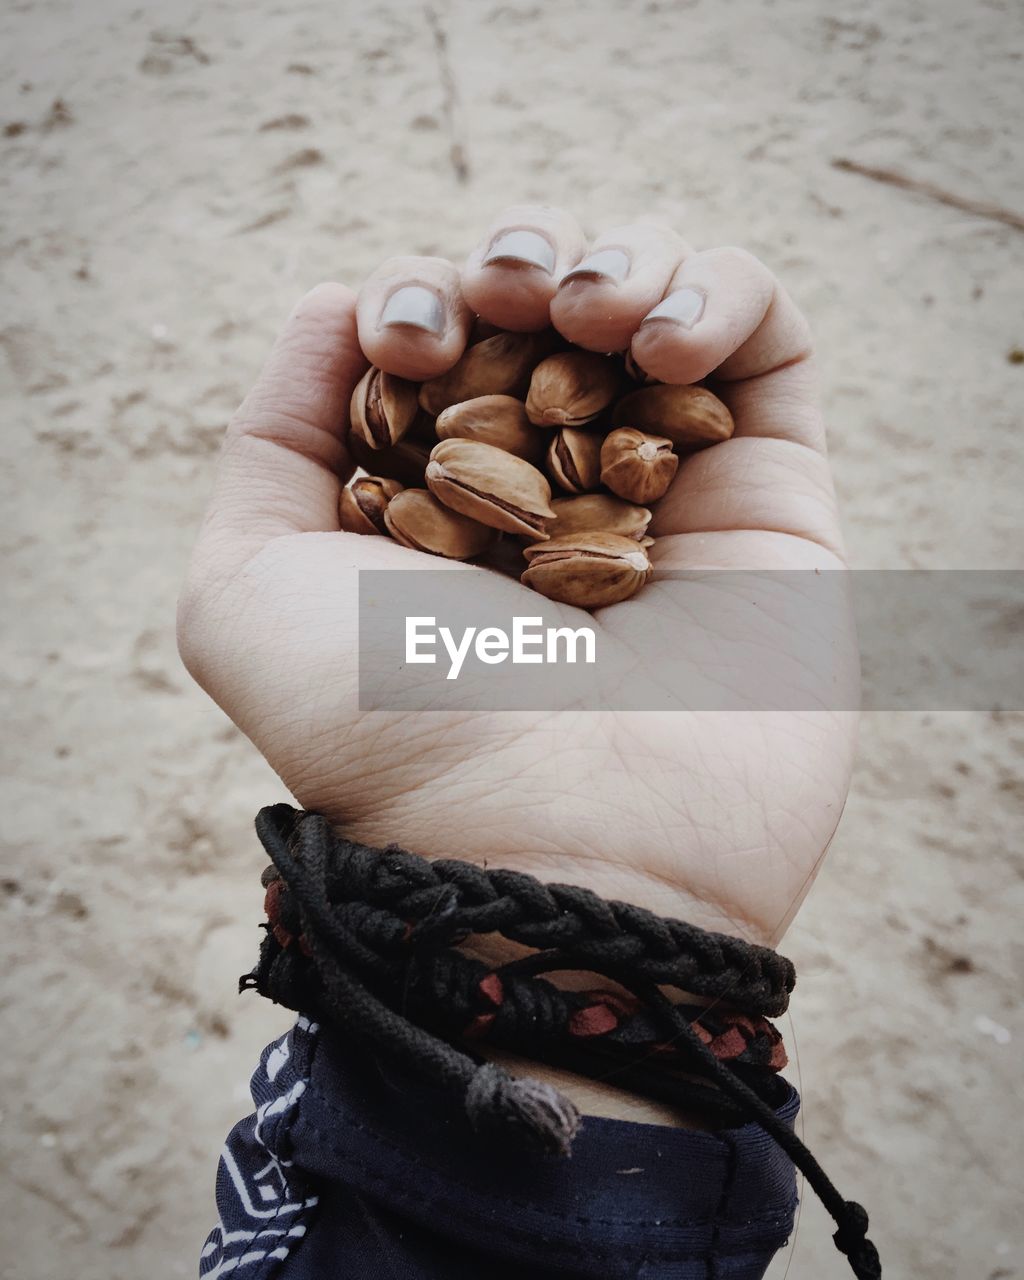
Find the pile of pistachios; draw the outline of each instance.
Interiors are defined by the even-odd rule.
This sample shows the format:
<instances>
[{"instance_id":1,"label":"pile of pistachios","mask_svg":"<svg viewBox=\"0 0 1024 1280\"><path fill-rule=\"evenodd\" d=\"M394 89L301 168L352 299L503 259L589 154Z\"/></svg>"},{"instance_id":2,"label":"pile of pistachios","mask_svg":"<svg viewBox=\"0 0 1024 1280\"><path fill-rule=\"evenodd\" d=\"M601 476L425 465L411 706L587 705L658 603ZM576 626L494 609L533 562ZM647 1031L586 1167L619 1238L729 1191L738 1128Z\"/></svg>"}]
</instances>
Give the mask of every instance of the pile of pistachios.
<instances>
[{"instance_id":1,"label":"pile of pistachios","mask_svg":"<svg viewBox=\"0 0 1024 1280\"><path fill-rule=\"evenodd\" d=\"M649 526L653 507L666 493L684 456L730 437L735 429L729 409L706 387L654 384L626 360L571 347L554 333L528 334L497 332L472 344L451 371L418 385L371 366L352 394L348 445L362 471L341 494L340 527L349 532L390 536L407 547L449 558L508 562L509 543L520 558L521 581L550 599L590 609L617 603L633 595L651 574Z\"/></svg>"}]
</instances>

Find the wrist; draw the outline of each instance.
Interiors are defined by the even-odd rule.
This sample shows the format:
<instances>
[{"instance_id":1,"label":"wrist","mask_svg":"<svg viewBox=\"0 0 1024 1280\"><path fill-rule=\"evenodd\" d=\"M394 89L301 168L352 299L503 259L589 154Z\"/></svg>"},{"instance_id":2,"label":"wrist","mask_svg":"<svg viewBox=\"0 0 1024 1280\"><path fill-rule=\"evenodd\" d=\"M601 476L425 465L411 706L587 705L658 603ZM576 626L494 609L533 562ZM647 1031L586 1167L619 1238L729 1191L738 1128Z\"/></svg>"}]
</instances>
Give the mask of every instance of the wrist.
<instances>
[{"instance_id":1,"label":"wrist","mask_svg":"<svg viewBox=\"0 0 1024 1280\"><path fill-rule=\"evenodd\" d=\"M665 1105L628 1090L563 1069L512 1054L487 1044L474 1044L474 1050L482 1057L504 1068L515 1077L530 1077L550 1085L572 1102L581 1114L645 1124L696 1130L711 1128L697 1114Z\"/></svg>"}]
</instances>

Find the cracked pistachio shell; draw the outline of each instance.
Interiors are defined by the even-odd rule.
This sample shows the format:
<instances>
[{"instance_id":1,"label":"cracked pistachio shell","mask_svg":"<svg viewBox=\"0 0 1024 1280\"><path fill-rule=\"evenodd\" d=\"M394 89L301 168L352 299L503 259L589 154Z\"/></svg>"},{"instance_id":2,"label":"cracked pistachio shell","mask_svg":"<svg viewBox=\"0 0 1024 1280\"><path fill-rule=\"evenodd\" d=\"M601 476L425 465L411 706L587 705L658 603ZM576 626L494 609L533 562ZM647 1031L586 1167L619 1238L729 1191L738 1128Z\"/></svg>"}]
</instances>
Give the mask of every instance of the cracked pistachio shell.
<instances>
[{"instance_id":1,"label":"cracked pistachio shell","mask_svg":"<svg viewBox=\"0 0 1024 1280\"><path fill-rule=\"evenodd\" d=\"M429 414L438 415L450 406L485 395L519 395L525 392L533 369L548 347L549 340L544 334L523 334L502 332L485 339L468 348L451 370L422 384L419 393L419 403Z\"/></svg>"},{"instance_id":2,"label":"cracked pistachio shell","mask_svg":"<svg viewBox=\"0 0 1024 1280\"><path fill-rule=\"evenodd\" d=\"M387 529L398 542L410 548L453 559L466 559L480 554L490 546L496 536L493 530L446 507L424 489L405 489L388 503L384 516Z\"/></svg>"},{"instance_id":3,"label":"cracked pistachio shell","mask_svg":"<svg viewBox=\"0 0 1024 1280\"><path fill-rule=\"evenodd\" d=\"M541 462L548 443L547 435L529 423L523 403L512 396L495 394L482 396L450 406L438 415L435 426L437 436L441 440L456 438L474 440L492 445L534 463Z\"/></svg>"},{"instance_id":4,"label":"cracked pistachio shell","mask_svg":"<svg viewBox=\"0 0 1024 1280\"><path fill-rule=\"evenodd\" d=\"M511 533L546 538L546 521L553 516L550 486L542 473L525 460L489 444L466 439L449 439L440 442L432 451L426 471L426 482L431 492L445 505L486 525Z\"/></svg>"},{"instance_id":5,"label":"cracked pistachio shell","mask_svg":"<svg viewBox=\"0 0 1024 1280\"><path fill-rule=\"evenodd\" d=\"M668 438L674 446L697 448L713 444L731 437L734 431L733 417L725 404L707 388L691 385L652 384L638 389L623 397L614 407L613 426L631 427Z\"/></svg>"},{"instance_id":6,"label":"cracked pistachio shell","mask_svg":"<svg viewBox=\"0 0 1024 1280\"><path fill-rule=\"evenodd\" d=\"M404 489L396 480L380 477L366 476L354 479L349 487L342 491L339 506L340 527L343 531L364 534L389 535L384 518L389 501Z\"/></svg>"},{"instance_id":7,"label":"cracked pistachio shell","mask_svg":"<svg viewBox=\"0 0 1024 1280\"><path fill-rule=\"evenodd\" d=\"M555 354L542 361L533 371L526 403L527 413L531 422L543 427L579 426L592 420L611 404L621 386L622 379L619 364L611 358L587 351L575 350Z\"/></svg>"},{"instance_id":8,"label":"cracked pistachio shell","mask_svg":"<svg viewBox=\"0 0 1024 1280\"><path fill-rule=\"evenodd\" d=\"M415 384L385 372L372 366L354 389L350 404L351 433L357 436L372 449L388 448L399 442L412 425L418 413L418 391Z\"/></svg>"},{"instance_id":9,"label":"cracked pistachio shell","mask_svg":"<svg viewBox=\"0 0 1024 1280\"><path fill-rule=\"evenodd\" d=\"M610 432L602 444L600 454L600 481L614 493L625 500L639 504L655 502L664 496L678 469L680 459L672 450L672 442L667 438L647 434L632 428L620 428Z\"/></svg>"},{"instance_id":10,"label":"cracked pistachio shell","mask_svg":"<svg viewBox=\"0 0 1024 1280\"><path fill-rule=\"evenodd\" d=\"M588 532L608 532L639 541L643 539L652 517L651 510L608 494L594 493L557 499L552 502L556 520L548 526L552 537Z\"/></svg>"},{"instance_id":11,"label":"cracked pistachio shell","mask_svg":"<svg viewBox=\"0 0 1024 1280\"><path fill-rule=\"evenodd\" d=\"M550 445L547 456L548 473L555 482L570 493L584 494L597 489L600 483L600 464L602 436L570 427L565 427L555 433Z\"/></svg>"},{"instance_id":12,"label":"cracked pistachio shell","mask_svg":"<svg viewBox=\"0 0 1024 1280\"><path fill-rule=\"evenodd\" d=\"M563 535L524 549L529 565L520 578L523 583L552 600L585 608L595 608L618 603L632 596L650 577L652 568L646 549L635 540L604 532Z\"/></svg>"}]
</instances>

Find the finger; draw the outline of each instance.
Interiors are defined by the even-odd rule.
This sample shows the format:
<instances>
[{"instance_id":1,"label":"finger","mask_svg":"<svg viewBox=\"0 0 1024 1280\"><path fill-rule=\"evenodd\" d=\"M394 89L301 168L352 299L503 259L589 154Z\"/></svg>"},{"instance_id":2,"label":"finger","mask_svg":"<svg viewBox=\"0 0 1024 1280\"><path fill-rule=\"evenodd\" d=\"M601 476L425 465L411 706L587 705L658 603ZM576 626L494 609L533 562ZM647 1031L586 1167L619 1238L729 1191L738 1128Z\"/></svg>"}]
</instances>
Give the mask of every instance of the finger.
<instances>
[{"instance_id":1,"label":"finger","mask_svg":"<svg viewBox=\"0 0 1024 1280\"><path fill-rule=\"evenodd\" d=\"M460 292L458 270L445 259L407 256L388 259L368 278L360 292L357 307L359 340L369 361L394 375L421 382L448 371L464 351L472 317Z\"/></svg>"},{"instance_id":2,"label":"finger","mask_svg":"<svg viewBox=\"0 0 1024 1280\"><path fill-rule=\"evenodd\" d=\"M282 533L337 529L340 486L353 470L342 440L352 391L366 365L356 334L354 293L340 284L322 284L306 295L291 313L257 382L228 427L204 531L224 531L243 538L262 541Z\"/></svg>"},{"instance_id":3,"label":"finger","mask_svg":"<svg viewBox=\"0 0 1024 1280\"><path fill-rule=\"evenodd\" d=\"M550 306L551 321L567 339L579 346L598 352L626 351L639 324L664 296L674 272L691 249L672 229L652 223L637 223L609 230L594 241L584 257L562 277Z\"/></svg>"},{"instance_id":4,"label":"finger","mask_svg":"<svg viewBox=\"0 0 1024 1280\"><path fill-rule=\"evenodd\" d=\"M740 531L787 536L813 544L842 559L844 551L830 468L825 454L786 440L739 436L697 453L684 461L669 491L659 503L649 532L658 539L667 535L715 535Z\"/></svg>"},{"instance_id":5,"label":"finger","mask_svg":"<svg viewBox=\"0 0 1024 1280\"><path fill-rule=\"evenodd\" d=\"M652 522L651 535L714 534L730 531L756 531L800 538L842 558L844 554L837 504L827 454L816 372L812 359L802 359L754 378L714 387L730 406L737 427L733 437L684 459Z\"/></svg>"},{"instance_id":6,"label":"finger","mask_svg":"<svg viewBox=\"0 0 1024 1280\"><path fill-rule=\"evenodd\" d=\"M560 279L584 254L587 240L577 222L564 210L542 206L517 206L506 210L495 220L486 236L469 257L462 273L462 292L469 306L488 322L511 331L534 331L546 328L550 322L550 305Z\"/></svg>"},{"instance_id":7,"label":"finger","mask_svg":"<svg viewBox=\"0 0 1024 1280\"><path fill-rule=\"evenodd\" d=\"M716 381L726 384L765 377L808 359L812 345L807 321L766 266L746 251L725 247L697 254L686 259L675 273L663 299L643 319L630 346L634 359L650 376L667 383L693 383L714 374ZM743 414L742 433L769 434L775 432L823 448L823 432L802 415L792 432L779 420L771 432L764 429L751 414ZM763 384L753 395L764 394Z\"/></svg>"},{"instance_id":8,"label":"finger","mask_svg":"<svg viewBox=\"0 0 1024 1280\"><path fill-rule=\"evenodd\" d=\"M728 405L735 423L734 438L751 437L773 438L801 445L823 454L826 450L826 435L819 388L816 360L811 356L786 362L760 375L731 382L714 381L713 391Z\"/></svg>"},{"instance_id":9,"label":"finger","mask_svg":"<svg viewBox=\"0 0 1024 1280\"><path fill-rule=\"evenodd\" d=\"M726 249L697 254L683 262L674 275L665 298L639 328L631 350L646 371L670 381L689 382L714 374L714 389L732 411L736 434L730 439L685 459L651 526L653 535L704 535L745 532L795 537L842 558L844 552L832 479L826 456L825 433L808 323L768 269L744 250Z\"/></svg>"}]
</instances>

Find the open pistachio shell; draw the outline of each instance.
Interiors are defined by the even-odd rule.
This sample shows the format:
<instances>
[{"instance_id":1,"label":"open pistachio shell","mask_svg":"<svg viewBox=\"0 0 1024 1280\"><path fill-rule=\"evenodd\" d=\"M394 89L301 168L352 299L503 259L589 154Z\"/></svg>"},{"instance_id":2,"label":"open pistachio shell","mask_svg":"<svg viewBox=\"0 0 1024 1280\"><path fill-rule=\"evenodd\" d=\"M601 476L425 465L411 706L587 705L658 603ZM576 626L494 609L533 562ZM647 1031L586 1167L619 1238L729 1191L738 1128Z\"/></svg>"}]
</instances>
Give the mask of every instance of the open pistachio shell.
<instances>
[{"instance_id":1,"label":"open pistachio shell","mask_svg":"<svg viewBox=\"0 0 1024 1280\"><path fill-rule=\"evenodd\" d=\"M415 384L385 372L372 366L353 390L350 406L351 433L358 436L371 449L385 449L397 444L409 430L418 414L418 391Z\"/></svg>"},{"instance_id":2,"label":"open pistachio shell","mask_svg":"<svg viewBox=\"0 0 1024 1280\"><path fill-rule=\"evenodd\" d=\"M555 518L549 529L552 537L588 532L607 532L637 540L643 539L653 514L647 508L608 494L592 493L582 495L553 499L552 506L555 512Z\"/></svg>"},{"instance_id":3,"label":"open pistachio shell","mask_svg":"<svg viewBox=\"0 0 1024 1280\"><path fill-rule=\"evenodd\" d=\"M545 522L553 516L550 487L543 474L525 460L491 445L472 440L449 439L440 442L432 451L425 475L429 490L448 507L496 529L542 538L547 536Z\"/></svg>"},{"instance_id":4,"label":"open pistachio shell","mask_svg":"<svg viewBox=\"0 0 1024 1280\"><path fill-rule=\"evenodd\" d=\"M342 492L339 505L340 526L343 531L367 534L388 535L389 531L386 526L384 518L388 503L404 488L398 481L382 477L365 476L354 479Z\"/></svg>"},{"instance_id":5,"label":"open pistachio shell","mask_svg":"<svg viewBox=\"0 0 1024 1280\"><path fill-rule=\"evenodd\" d=\"M553 600L585 608L595 608L621 602L635 593L650 578L652 566L646 549L635 540L608 533L597 532L564 535L524 549L529 565L520 578L524 584Z\"/></svg>"},{"instance_id":6,"label":"open pistachio shell","mask_svg":"<svg viewBox=\"0 0 1024 1280\"><path fill-rule=\"evenodd\" d=\"M431 493L421 489L405 489L389 502L384 515L386 527L395 539L405 546L432 554L455 559L466 559L480 554L490 546L496 536L494 530L455 512L441 503Z\"/></svg>"},{"instance_id":7,"label":"open pistachio shell","mask_svg":"<svg viewBox=\"0 0 1024 1280\"><path fill-rule=\"evenodd\" d=\"M691 385L652 384L629 393L616 403L611 419L615 427L632 427L644 432L667 437L673 445L688 448L700 448L731 438L735 428L732 416L726 405L707 388Z\"/></svg>"},{"instance_id":8,"label":"open pistachio shell","mask_svg":"<svg viewBox=\"0 0 1024 1280\"><path fill-rule=\"evenodd\" d=\"M621 366L614 358L580 350L553 354L543 361L533 370L526 406L530 421L540 426L557 427L577 427L591 421L610 405L623 383Z\"/></svg>"}]
</instances>

